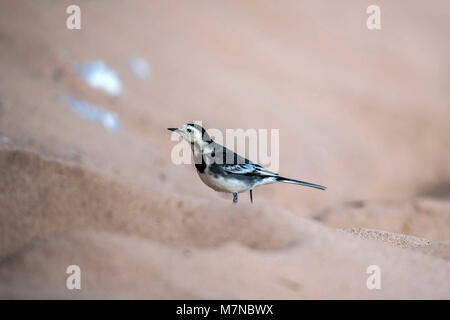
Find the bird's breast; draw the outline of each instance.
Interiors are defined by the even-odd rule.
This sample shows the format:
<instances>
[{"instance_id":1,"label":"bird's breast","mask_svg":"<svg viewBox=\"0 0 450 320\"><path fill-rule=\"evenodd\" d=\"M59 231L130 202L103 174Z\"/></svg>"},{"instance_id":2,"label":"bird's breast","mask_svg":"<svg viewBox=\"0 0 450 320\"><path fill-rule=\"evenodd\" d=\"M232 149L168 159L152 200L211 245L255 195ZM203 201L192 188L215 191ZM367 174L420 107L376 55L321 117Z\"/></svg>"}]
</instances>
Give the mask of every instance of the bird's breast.
<instances>
[{"instance_id":1,"label":"bird's breast","mask_svg":"<svg viewBox=\"0 0 450 320\"><path fill-rule=\"evenodd\" d=\"M244 180L235 178L231 176L224 176L213 172L207 167L203 172L197 171L200 178L205 184L216 191L221 192L226 192L230 193L237 192L243 192L249 190L253 185Z\"/></svg>"}]
</instances>

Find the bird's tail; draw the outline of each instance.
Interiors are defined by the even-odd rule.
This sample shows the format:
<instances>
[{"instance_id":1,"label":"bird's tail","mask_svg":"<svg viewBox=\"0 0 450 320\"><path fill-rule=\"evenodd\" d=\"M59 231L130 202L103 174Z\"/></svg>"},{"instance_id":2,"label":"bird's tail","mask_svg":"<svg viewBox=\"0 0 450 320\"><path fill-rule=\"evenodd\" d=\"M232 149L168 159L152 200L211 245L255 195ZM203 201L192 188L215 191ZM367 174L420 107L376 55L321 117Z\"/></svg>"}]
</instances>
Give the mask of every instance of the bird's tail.
<instances>
[{"instance_id":1,"label":"bird's tail","mask_svg":"<svg viewBox=\"0 0 450 320\"><path fill-rule=\"evenodd\" d=\"M295 184L300 185L311 187L323 190L326 190L327 188L323 186L307 182L291 179L286 178L279 176L275 179L279 182Z\"/></svg>"}]
</instances>

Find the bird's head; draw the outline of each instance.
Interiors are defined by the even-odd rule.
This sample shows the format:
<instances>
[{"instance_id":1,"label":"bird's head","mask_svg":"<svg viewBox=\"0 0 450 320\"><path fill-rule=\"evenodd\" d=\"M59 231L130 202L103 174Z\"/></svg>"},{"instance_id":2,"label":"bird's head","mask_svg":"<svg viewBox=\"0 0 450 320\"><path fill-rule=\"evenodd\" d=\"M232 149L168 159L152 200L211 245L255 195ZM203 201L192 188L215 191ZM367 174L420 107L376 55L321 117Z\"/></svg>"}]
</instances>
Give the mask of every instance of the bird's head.
<instances>
[{"instance_id":1,"label":"bird's head","mask_svg":"<svg viewBox=\"0 0 450 320\"><path fill-rule=\"evenodd\" d=\"M191 144L198 144L198 145L202 146L206 143L208 143L212 142L212 140L209 136L205 129L203 128L199 125L195 124L192 124L188 123L190 124L185 124L178 128L168 128L168 130L176 132L182 136L185 140Z\"/></svg>"}]
</instances>

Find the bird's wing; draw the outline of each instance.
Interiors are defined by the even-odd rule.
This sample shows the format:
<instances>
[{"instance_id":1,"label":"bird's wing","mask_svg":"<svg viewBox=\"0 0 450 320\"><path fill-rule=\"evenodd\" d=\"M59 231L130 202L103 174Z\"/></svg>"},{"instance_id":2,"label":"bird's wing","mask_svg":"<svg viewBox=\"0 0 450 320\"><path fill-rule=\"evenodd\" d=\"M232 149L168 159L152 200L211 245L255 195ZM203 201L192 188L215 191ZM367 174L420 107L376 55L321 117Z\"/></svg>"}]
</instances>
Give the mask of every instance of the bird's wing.
<instances>
[{"instance_id":1,"label":"bird's wing","mask_svg":"<svg viewBox=\"0 0 450 320\"><path fill-rule=\"evenodd\" d=\"M265 176L270 177L274 177L278 176L278 175L260 166L241 156L227 148L223 146L216 144L214 149L214 153L210 155L214 157L214 162L220 166L225 172L233 174L244 175Z\"/></svg>"},{"instance_id":2,"label":"bird's wing","mask_svg":"<svg viewBox=\"0 0 450 320\"><path fill-rule=\"evenodd\" d=\"M234 174L245 175L250 176L254 176L275 177L279 175L277 174L269 171L259 165L251 163L247 164L240 164L228 165L226 164L222 165L222 169L226 172Z\"/></svg>"},{"instance_id":3,"label":"bird's wing","mask_svg":"<svg viewBox=\"0 0 450 320\"><path fill-rule=\"evenodd\" d=\"M241 164L248 164L252 163L251 161L241 156L229 149L225 147L218 144L215 144L214 149L214 153L211 155L214 157L215 163L220 164L234 165Z\"/></svg>"}]
</instances>

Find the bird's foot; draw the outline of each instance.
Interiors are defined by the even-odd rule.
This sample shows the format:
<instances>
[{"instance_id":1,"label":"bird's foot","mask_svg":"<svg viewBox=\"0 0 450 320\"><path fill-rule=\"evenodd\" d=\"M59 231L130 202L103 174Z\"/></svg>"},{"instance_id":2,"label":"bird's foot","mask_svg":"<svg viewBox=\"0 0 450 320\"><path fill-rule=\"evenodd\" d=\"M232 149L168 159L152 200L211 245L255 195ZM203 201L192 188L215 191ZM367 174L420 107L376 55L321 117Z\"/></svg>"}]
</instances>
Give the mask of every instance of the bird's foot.
<instances>
[{"instance_id":1,"label":"bird's foot","mask_svg":"<svg viewBox=\"0 0 450 320\"><path fill-rule=\"evenodd\" d=\"M235 192L233 194L233 203L237 203L238 201L238 194L239 193Z\"/></svg>"},{"instance_id":2,"label":"bird's foot","mask_svg":"<svg viewBox=\"0 0 450 320\"><path fill-rule=\"evenodd\" d=\"M250 191L250 198L252 204L253 202L252 188Z\"/></svg>"}]
</instances>

